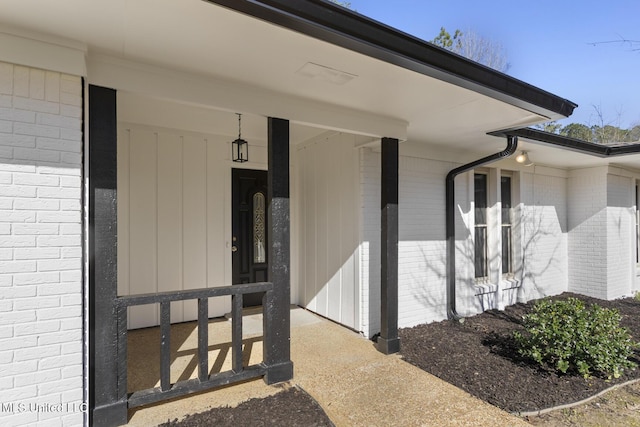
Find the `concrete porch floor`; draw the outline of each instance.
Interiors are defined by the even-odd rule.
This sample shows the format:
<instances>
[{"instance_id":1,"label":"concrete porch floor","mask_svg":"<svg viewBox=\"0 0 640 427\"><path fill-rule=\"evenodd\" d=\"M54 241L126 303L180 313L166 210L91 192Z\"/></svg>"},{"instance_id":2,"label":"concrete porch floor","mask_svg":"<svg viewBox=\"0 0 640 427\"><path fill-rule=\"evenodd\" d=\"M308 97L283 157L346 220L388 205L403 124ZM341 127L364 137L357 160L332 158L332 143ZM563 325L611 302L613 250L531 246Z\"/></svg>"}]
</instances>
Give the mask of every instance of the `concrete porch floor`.
<instances>
[{"instance_id":1,"label":"concrete porch floor","mask_svg":"<svg viewBox=\"0 0 640 427\"><path fill-rule=\"evenodd\" d=\"M297 307L291 310L291 348L294 365L294 383L316 399L336 426L525 426L530 425L401 360L399 356L384 356L375 349L372 342L349 330ZM286 385L266 386L261 378L241 384L131 410L129 426L150 426L216 407L236 405L251 398L260 398L280 392ZM159 386L159 327L129 332L129 391ZM171 333L172 362L171 382L197 377L197 333L196 322L173 325ZM231 367L231 323L224 320L213 320L209 322L210 351L209 356L210 372L226 371ZM262 315L248 312L243 319L245 346L244 352L245 362L258 363L262 358Z\"/></svg>"}]
</instances>

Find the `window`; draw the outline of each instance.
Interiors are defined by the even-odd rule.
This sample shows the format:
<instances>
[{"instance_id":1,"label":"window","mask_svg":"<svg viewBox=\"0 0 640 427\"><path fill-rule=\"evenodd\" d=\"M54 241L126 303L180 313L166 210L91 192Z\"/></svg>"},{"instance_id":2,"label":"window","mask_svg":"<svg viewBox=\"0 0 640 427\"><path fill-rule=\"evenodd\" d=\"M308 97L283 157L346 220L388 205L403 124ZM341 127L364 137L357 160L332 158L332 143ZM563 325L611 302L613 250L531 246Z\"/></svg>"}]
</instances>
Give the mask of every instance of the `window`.
<instances>
[{"instance_id":1,"label":"window","mask_svg":"<svg viewBox=\"0 0 640 427\"><path fill-rule=\"evenodd\" d=\"M487 174L474 174L474 209L475 231L475 260L475 277L478 279L484 279L488 278L488 253L487 230Z\"/></svg>"},{"instance_id":2,"label":"window","mask_svg":"<svg viewBox=\"0 0 640 427\"><path fill-rule=\"evenodd\" d=\"M514 275L516 261L515 257L514 238L515 228L514 224L513 193L514 178L512 172L496 170L481 170L474 173L474 260L475 278L478 283L500 280L500 278L511 280ZM492 267L491 260L501 261L501 268Z\"/></svg>"},{"instance_id":3,"label":"window","mask_svg":"<svg viewBox=\"0 0 640 427\"><path fill-rule=\"evenodd\" d=\"M502 249L501 253L502 259L502 273L508 275L513 274L513 251L512 236L513 232L512 221L512 202L511 177L507 176L501 176L501 209Z\"/></svg>"},{"instance_id":4,"label":"window","mask_svg":"<svg viewBox=\"0 0 640 427\"><path fill-rule=\"evenodd\" d=\"M258 192L253 195L253 223L254 227L253 231L254 251L254 263L266 263L265 238L265 198L263 193Z\"/></svg>"}]
</instances>

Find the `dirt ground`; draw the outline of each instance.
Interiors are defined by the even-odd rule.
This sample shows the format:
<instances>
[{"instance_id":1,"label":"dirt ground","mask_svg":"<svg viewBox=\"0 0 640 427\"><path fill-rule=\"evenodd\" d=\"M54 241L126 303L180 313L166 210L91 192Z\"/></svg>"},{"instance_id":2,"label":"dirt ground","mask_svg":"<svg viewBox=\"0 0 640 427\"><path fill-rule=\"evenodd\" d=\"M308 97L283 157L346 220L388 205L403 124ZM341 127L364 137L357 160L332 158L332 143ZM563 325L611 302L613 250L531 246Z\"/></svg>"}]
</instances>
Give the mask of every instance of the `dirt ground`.
<instances>
[{"instance_id":1,"label":"dirt ground","mask_svg":"<svg viewBox=\"0 0 640 427\"><path fill-rule=\"evenodd\" d=\"M214 408L205 412L190 415L181 420L173 420L160 425L160 427L238 427L242 426L263 427L279 426L286 427L330 427L334 426L318 403L305 392L297 387L293 387L262 399L251 399L233 408L226 407L220 408Z\"/></svg>"},{"instance_id":2,"label":"dirt ground","mask_svg":"<svg viewBox=\"0 0 640 427\"><path fill-rule=\"evenodd\" d=\"M518 355L513 338L513 331L521 329L521 317L533 306L531 302L508 307L505 311L490 311L466 319L464 323L444 321L400 330L403 359L492 404L512 413L530 412L581 401L613 386L640 378L640 369L626 370L621 378L613 380L595 377L585 379L580 376L562 375L543 369ZM529 421L538 425L639 425L640 386L635 385L610 393L579 408L558 411L541 417L531 417ZM636 341L640 341L640 301L633 298L604 301L566 293L555 298L577 297L589 304L595 302L605 307L618 309L622 316L622 325L627 328ZM633 361L638 362L640 358L637 350ZM595 424L585 424L586 420L594 420ZM576 424L566 424L572 420L576 420Z\"/></svg>"}]
</instances>

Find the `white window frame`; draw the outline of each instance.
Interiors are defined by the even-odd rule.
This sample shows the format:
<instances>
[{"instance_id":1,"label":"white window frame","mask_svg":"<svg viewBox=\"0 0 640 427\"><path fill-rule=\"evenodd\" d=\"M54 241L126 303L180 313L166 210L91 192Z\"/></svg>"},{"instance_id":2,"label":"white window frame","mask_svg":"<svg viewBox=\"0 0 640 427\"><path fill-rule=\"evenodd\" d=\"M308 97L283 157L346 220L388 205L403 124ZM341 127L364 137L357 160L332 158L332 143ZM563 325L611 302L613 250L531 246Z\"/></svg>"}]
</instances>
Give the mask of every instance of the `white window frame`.
<instances>
[{"instance_id":1,"label":"white window frame","mask_svg":"<svg viewBox=\"0 0 640 427\"><path fill-rule=\"evenodd\" d=\"M519 286L519 282L516 277L521 268L521 224L519 220L519 213L520 193L518 189L520 181L520 176L518 172L499 168L476 168L469 178L470 191L469 195L473 208L470 213L471 235L473 249L471 263L473 277L475 285L497 285L501 282L507 281L513 283L508 286ZM478 224L476 214L476 193L475 189L476 175L486 175L486 193L485 224ZM477 236L479 227L484 227L485 232L484 253L486 275L476 274L476 266L480 264L476 259L478 247ZM510 178L510 206L508 210L508 224L503 224L502 211L502 177ZM509 255L509 265L506 272L502 272L504 259L503 254L503 229L507 225L510 229L510 241L508 245ZM490 262L498 258L499 262Z\"/></svg>"},{"instance_id":2,"label":"white window frame","mask_svg":"<svg viewBox=\"0 0 640 427\"><path fill-rule=\"evenodd\" d=\"M474 254L473 258L474 274L475 283L488 283L490 276L490 269L488 251L489 247L489 226L488 222L489 214L489 175L487 171L483 170L475 170L473 174L473 193L474 208L473 212L474 224L474 232L473 236L474 244ZM476 175L481 175L485 176L485 223L483 224L478 224L476 214L476 204L477 202L475 196L476 188L475 190ZM484 239L483 252L485 275L478 275L476 261L478 248L477 233L479 228L484 228Z\"/></svg>"},{"instance_id":3,"label":"white window frame","mask_svg":"<svg viewBox=\"0 0 640 427\"><path fill-rule=\"evenodd\" d=\"M501 243L500 247L501 257L501 278L511 279L514 277L515 265L514 234L514 208L513 204L514 198L514 177L512 171L501 171L500 178L500 186L501 204L500 215L501 237ZM504 209L502 206L503 201L502 198L502 178L509 178L510 183L509 187L510 206L507 213L508 217L508 223L506 224L503 217ZM504 236L503 230L505 226L509 227L509 243L508 247L509 255L509 266L506 272L504 270L504 262L505 258L503 253L504 243L502 240Z\"/></svg>"}]
</instances>

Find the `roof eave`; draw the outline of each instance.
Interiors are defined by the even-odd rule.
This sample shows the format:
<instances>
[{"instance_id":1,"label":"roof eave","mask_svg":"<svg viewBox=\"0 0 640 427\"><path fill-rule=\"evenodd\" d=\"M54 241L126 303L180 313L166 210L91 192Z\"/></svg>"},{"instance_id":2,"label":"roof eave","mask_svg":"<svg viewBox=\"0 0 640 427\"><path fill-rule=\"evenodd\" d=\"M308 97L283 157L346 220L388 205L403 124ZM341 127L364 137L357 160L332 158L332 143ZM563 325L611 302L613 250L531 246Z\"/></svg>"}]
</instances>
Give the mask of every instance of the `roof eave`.
<instances>
[{"instance_id":1,"label":"roof eave","mask_svg":"<svg viewBox=\"0 0 640 427\"><path fill-rule=\"evenodd\" d=\"M323 0L308 0L292 2L287 0L204 0L357 52L479 93L546 117L551 120L561 119L571 115L577 104L507 75L475 62L347 9Z\"/></svg>"},{"instance_id":2,"label":"roof eave","mask_svg":"<svg viewBox=\"0 0 640 427\"><path fill-rule=\"evenodd\" d=\"M530 128L518 128L498 131L489 133L489 135L501 137L517 136L523 138L564 149L578 152L602 158L607 158L640 153L640 144L634 144L619 146L609 146L595 143L551 133Z\"/></svg>"}]
</instances>

